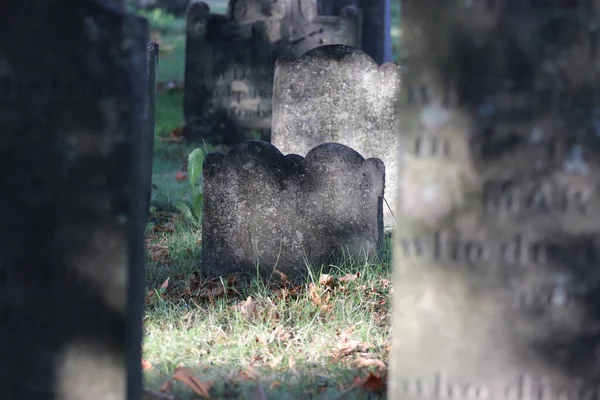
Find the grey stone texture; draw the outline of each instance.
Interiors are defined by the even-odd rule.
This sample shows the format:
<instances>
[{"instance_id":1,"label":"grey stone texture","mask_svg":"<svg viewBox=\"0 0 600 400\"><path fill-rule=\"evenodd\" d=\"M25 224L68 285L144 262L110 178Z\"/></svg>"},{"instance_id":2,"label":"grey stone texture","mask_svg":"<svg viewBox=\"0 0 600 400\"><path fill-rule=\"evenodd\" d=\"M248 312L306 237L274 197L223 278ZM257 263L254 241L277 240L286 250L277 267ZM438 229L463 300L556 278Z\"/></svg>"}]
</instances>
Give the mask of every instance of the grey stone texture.
<instances>
[{"instance_id":1,"label":"grey stone texture","mask_svg":"<svg viewBox=\"0 0 600 400\"><path fill-rule=\"evenodd\" d=\"M233 275L242 277L247 274L255 276L258 270L263 277L272 276L274 267L296 281L306 277L308 263L316 267L326 266L347 254L356 257L374 259L381 255L383 240L382 200L385 169L382 160L371 158L366 160L354 150L341 144L325 143L313 149L304 157L294 154L284 155L271 144L260 141L245 141L231 148L228 154L208 153L203 165L204 211L202 226L202 272L209 277Z\"/></svg>"},{"instance_id":2,"label":"grey stone texture","mask_svg":"<svg viewBox=\"0 0 600 400\"><path fill-rule=\"evenodd\" d=\"M308 50L320 45L330 43L357 45L360 41L360 11L353 7L345 7L340 17L318 16L312 0L293 1L289 0L277 0L268 4L257 0L231 0L229 16L211 14L208 5L202 2L190 4L187 15L187 34L184 111L186 124L184 135L192 140L204 140L213 144L235 144L248 139L270 140L272 87L275 62L276 58L296 58Z\"/></svg>"},{"instance_id":3,"label":"grey stone texture","mask_svg":"<svg viewBox=\"0 0 600 400\"><path fill-rule=\"evenodd\" d=\"M330 45L317 47L296 60L278 60L276 64L273 96L272 143L285 154L290 153L305 155L314 147L327 142L336 142L351 147L366 157L380 158L385 163L386 173L384 211L384 227L393 230L397 188L397 153L399 122L397 115L401 88L399 67L391 62L378 66L366 53L348 46Z\"/></svg>"},{"instance_id":4,"label":"grey stone texture","mask_svg":"<svg viewBox=\"0 0 600 400\"><path fill-rule=\"evenodd\" d=\"M500 399L504 400L591 399L600 396L599 330L600 256L600 131L599 126L600 92L597 24L600 8L599 2L557 2L535 1L511 2L442 2L435 0L408 0L403 3L403 97L400 117L403 122L399 160L399 185L394 257L395 263L392 347L388 399Z\"/></svg>"},{"instance_id":5,"label":"grey stone texture","mask_svg":"<svg viewBox=\"0 0 600 400\"><path fill-rule=\"evenodd\" d=\"M361 42L359 47L374 59L377 63L381 64L393 61L391 31L391 7L390 0L317 0L318 10L319 14L332 15L338 15L346 7L353 6L359 8L362 13L362 29Z\"/></svg>"},{"instance_id":6,"label":"grey stone texture","mask_svg":"<svg viewBox=\"0 0 600 400\"><path fill-rule=\"evenodd\" d=\"M2 399L77 400L135 400L141 397L141 351L144 284L144 256L143 237L147 211L142 206L150 183L140 178L146 152L144 105L147 93L146 65L147 21L124 13L117 3L84 0L64 0L58 3L43 1L10 2L3 5L0 22L3 39L0 43L0 178L2 220L0 235L0 391Z\"/></svg>"}]
</instances>

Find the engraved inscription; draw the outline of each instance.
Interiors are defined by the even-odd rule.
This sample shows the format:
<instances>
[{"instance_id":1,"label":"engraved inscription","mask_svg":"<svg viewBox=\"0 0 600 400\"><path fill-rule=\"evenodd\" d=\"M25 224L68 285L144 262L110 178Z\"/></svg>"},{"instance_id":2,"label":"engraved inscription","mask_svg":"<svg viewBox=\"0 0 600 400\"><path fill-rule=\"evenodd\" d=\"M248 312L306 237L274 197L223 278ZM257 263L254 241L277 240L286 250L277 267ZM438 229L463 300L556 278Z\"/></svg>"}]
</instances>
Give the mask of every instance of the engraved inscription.
<instances>
[{"instance_id":1,"label":"engraved inscription","mask_svg":"<svg viewBox=\"0 0 600 400\"><path fill-rule=\"evenodd\" d=\"M588 204L593 194L589 187L573 187L544 181L525 188L509 180L493 180L485 183L483 190L483 200L487 213L501 215L505 214L514 215L525 212L530 214L537 213L549 214L554 213L575 213L583 215L588 214Z\"/></svg>"},{"instance_id":2,"label":"engraved inscription","mask_svg":"<svg viewBox=\"0 0 600 400\"><path fill-rule=\"evenodd\" d=\"M574 244L567 244L560 241L554 242L543 240L529 240L522 234L516 234L511 239L494 245L485 243L476 239L462 240L443 231L437 231L429 238L414 237L410 238L400 238L401 250L401 256L408 258L420 258L438 261L476 263L492 259L492 256L503 265L522 266L546 265L550 263L557 264L566 264L572 267L593 265L598 262L598 248L596 240L593 236L585 240L581 239Z\"/></svg>"},{"instance_id":3,"label":"engraved inscription","mask_svg":"<svg viewBox=\"0 0 600 400\"><path fill-rule=\"evenodd\" d=\"M451 380L446 373L436 372L432 378L403 378L399 387L402 396L413 398L449 400L596 400L600 395L600 386L592 386L576 380L572 385L558 385L545 376L537 377L528 374L524 374L518 377L512 382L499 386L494 392L491 386L484 383L466 382L461 383L457 380Z\"/></svg>"},{"instance_id":4,"label":"engraved inscription","mask_svg":"<svg viewBox=\"0 0 600 400\"><path fill-rule=\"evenodd\" d=\"M414 139L413 150L414 155L420 157L450 157L450 141L447 139L435 137L418 137Z\"/></svg>"}]
</instances>

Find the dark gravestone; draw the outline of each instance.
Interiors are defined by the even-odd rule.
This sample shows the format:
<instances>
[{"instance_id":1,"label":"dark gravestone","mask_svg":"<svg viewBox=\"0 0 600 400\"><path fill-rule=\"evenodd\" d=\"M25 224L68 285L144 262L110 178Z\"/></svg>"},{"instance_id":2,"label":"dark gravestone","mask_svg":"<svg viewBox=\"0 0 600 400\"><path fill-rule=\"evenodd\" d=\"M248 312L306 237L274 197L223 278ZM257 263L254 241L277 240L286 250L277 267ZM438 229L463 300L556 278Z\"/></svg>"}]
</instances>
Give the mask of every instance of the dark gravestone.
<instances>
[{"instance_id":1,"label":"dark gravestone","mask_svg":"<svg viewBox=\"0 0 600 400\"><path fill-rule=\"evenodd\" d=\"M272 144L285 154L305 155L313 148L323 143L334 142L349 146L367 158L376 157L384 162L386 170L384 213L384 228L393 230L397 185L397 139L399 127L397 115L400 96L400 68L392 63L379 66L366 53L348 46L332 45L315 48L296 61L278 60L276 64L273 98Z\"/></svg>"},{"instance_id":2,"label":"dark gravestone","mask_svg":"<svg viewBox=\"0 0 600 400\"><path fill-rule=\"evenodd\" d=\"M393 324L389 394L390 399L466 399L521 400L597 399L600 395L600 312L599 303L600 163L598 21L598 3L534 1L523 2L408 0L403 3L403 64L403 95L398 218L395 236L395 268Z\"/></svg>"},{"instance_id":3,"label":"dark gravestone","mask_svg":"<svg viewBox=\"0 0 600 400\"><path fill-rule=\"evenodd\" d=\"M144 148L147 150L146 159L146 166L144 179L149 182L148 187L149 189L146 208L149 209L151 197L153 162L153 156L155 132L156 108L157 78L159 54L159 45L154 42L149 42L147 48L148 84L147 88L146 113L147 130L146 137L147 143Z\"/></svg>"},{"instance_id":4,"label":"dark gravestone","mask_svg":"<svg viewBox=\"0 0 600 400\"><path fill-rule=\"evenodd\" d=\"M284 156L271 144L259 141L247 141L234 146L228 154L210 153L203 164L204 210L202 226L202 269L207 277L256 274L258 269L263 277L270 277L275 267L292 279L306 277L306 261L318 268L323 264L327 265L346 254L356 257L375 257L380 255L383 237L382 201L384 177L384 166L380 159L365 159L355 151L341 144L327 143L312 149L305 158L294 154Z\"/></svg>"},{"instance_id":5,"label":"dark gravestone","mask_svg":"<svg viewBox=\"0 0 600 400\"><path fill-rule=\"evenodd\" d=\"M2 127L0 142L1 207L3 214L0 235L0 390L4 399L74 400L79 399L139 399L141 395L141 353L144 271L143 235L147 210L142 208L149 184L140 177L143 157L146 151L144 108L146 93L146 52L148 29L145 19L122 14L118 7L94 1L65 0L60 3L41 1L5 4L0 19L3 40L0 44L0 119Z\"/></svg>"},{"instance_id":6,"label":"dark gravestone","mask_svg":"<svg viewBox=\"0 0 600 400\"><path fill-rule=\"evenodd\" d=\"M203 3L193 3L188 10L187 19L186 68L184 111L186 123L184 135L193 140L203 139L214 144L234 144L247 139L270 139L272 86L275 60L282 57L293 58L316 46L329 43L358 45L360 36L360 11L354 8L345 8L343 17L332 17L316 16L316 8L312 1L293 2L289 0L280 0L266 6L258 0L238 0L231 3L229 16L211 14L207 5Z\"/></svg>"},{"instance_id":7,"label":"dark gravestone","mask_svg":"<svg viewBox=\"0 0 600 400\"><path fill-rule=\"evenodd\" d=\"M379 64L393 61L391 33L391 11L390 0L317 0L318 10L320 14L333 15L338 15L345 7L352 6L359 8L362 13L362 39L359 47L368 54Z\"/></svg>"}]
</instances>

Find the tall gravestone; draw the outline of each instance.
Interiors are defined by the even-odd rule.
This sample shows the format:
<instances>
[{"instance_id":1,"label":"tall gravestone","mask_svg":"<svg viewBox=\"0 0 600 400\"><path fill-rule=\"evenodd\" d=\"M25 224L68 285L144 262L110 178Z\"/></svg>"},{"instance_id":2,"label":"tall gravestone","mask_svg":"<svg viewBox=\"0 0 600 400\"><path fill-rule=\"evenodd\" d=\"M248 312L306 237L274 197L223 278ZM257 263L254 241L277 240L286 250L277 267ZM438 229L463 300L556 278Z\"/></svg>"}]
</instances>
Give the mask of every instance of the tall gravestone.
<instances>
[{"instance_id":1,"label":"tall gravestone","mask_svg":"<svg viewBox=\"0 0 600 400\"><path fill-rule=\"evenodd\" d=\"M391 33L391 0L317 0L318 10L319 14L332 15L338 15L344 7L352 6L357 7L362 11L362 31L361 42L359 47L374 59L377 63L381 64L393 61Z\"/></svg>"},{"instance_id":2,"label":"tall gravestone","mask_svg":"<svg viewBox=\"0 0 600 400\"><path fill-rule=\"evenodd\" d=\"M314 47L329 43L356 45L360 42L360 11L352 7L344 8L341 17L318 16L313 0L292 1L288 0L276 0L268 4L259 0L231 0L229 16L211 14L208 5L200 2L190 4L187 15L187 33L184 111L186 123L184 135L193 140L202 139L215 144L234 144L247 139L270 139L272 85L275 60L284 57L295 58Z\"/></svg>"},{"instance_id":3,"label":"tall gravestone","mask_svg":"<svg viewBox=\"0 0 600 400\"><path fill-rule=\"evenodd\" d=\"M376 157L383 161L386 169L384 201L384 225L386 229L393 229L397 187L397 137L399 128L397 115L400 96L400 69L395 64L389 63L379 66L364 52L348 46L331 45L319 47L310 51L297 60L278 60L276 64L273 96L272 143L285 154L291 153L305 155L314 147L327 142L337 142L353 148L365 157Z\"/></svg>"},{"instance_id":4,"label":"tall gravestone","mask_svg":"<svg viewBox=\"0 0 600 400\"><path fill-rule=\"evenodd\" d=\"M442 2L435 0L406 0L403 4L403 80L405 85L403 98L397 230L395 234L395 269L393 323L389 399L588 400L600 397L600 310L598 304L600 289L600 211L600 140L599 115L598 2L500 1Z\"/></svg>"},{"instance_id":5,"label":"tall gravestone","mask_svg":"<svg viewBox=\"0 0 600 400\"><path fill-rule=\"evenodd\" d=\"M318 268L328 265L347 255L360 258L374 259L381 255L383 240L383 189L385 168L381 160L372 158L366 160L352 148L334 143L328 143L315 147L304 157L292 154L285 156L271 144L260 141L245 141L231 148L228 154L216 153L208 154L203 165L204 212L202 222L202 268L205 276L214 277L228 275L255 276L258 270L263 277L271 277L275 267L292 279L306 278L308 264Z\"/></svg>"},{"instance_id":6,"label":"tall gravestone","mask_svg":"<svg viewBox=\"0 0 600 400\"><path fill-rule=\"evenodd\" d=\"M0 184L3 195L0 204L3 211L0 238L0 390L4 399L92 399L139 399L141 395L141 353L144 269L143 235L147 210L142 207L149 183L141 178L147 143L145 122L147 21L122 13L118 3L84 0L65 0L59 3L39 1L5 4L0 15L0 29L6 39L0 43Z\"/></svg>"}]
</instances>

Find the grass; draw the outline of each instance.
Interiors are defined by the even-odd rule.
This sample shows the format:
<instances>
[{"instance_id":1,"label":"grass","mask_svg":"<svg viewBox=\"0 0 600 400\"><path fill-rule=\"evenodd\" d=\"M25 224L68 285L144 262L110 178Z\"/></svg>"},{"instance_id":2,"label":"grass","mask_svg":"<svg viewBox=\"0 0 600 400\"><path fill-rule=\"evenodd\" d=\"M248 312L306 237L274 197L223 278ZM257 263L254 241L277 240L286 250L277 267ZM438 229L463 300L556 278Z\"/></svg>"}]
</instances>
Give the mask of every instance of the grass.
<instances>
[{"instance_id":1,"label":"grass","mask_svg":"<svg viewBox=\"0 0 600 400\"><path fill-rule=\"evenodd\" d=\"M312 273L310 282L298 286L279 278L268 281L253 277L248 285L223 276L223 280L206 281L197 273L201 256L201 224L186 219L173 207L177 201L190 201L192 194L187 180L175 180L190 152L199 145L179 140L177 134L183 123L183 83L185 54L185 24L183 20L159 17L154 21L153 38L160 46L158 83L175 82L174 90L160 89L157 98L152 204L152 211L146 234L147 255L145 333L144 345L145 387L152 391L167 390L160 397L151 395L147 398L182 399L203 398L201 392L206 389L214 399L385 399L385 373L389 351L391 274L389 240L384 259L376 263L350 259L334 268L330 275L320 275L318 266L307 266ZM213 12L226 13L227 1L208 1ZM392 29L392 40L397 43L400 31ZM392 24L396 28L398 11L395 6ZM209 146L208 151L221 150Z\"/></svg>"},{"instance_id":2,"label":"grass","mask_svg":"<svg viewBox=\"0 0 600 400\"><path fill-rule=\"evenodd\" d=\"M387 256L379 263L351 260L335 267L330 275L319 275L317 268L311 268L313 279L308 284L294 285L284 279L265 280L255 277L245 284L229 279L210 281L203 280L196 271L200 257L200 227L178 215L163 212L148 233L148 281L149 290L145 321L144 359L152 366L145 374L147 388L158 390L172 375L178 366L185 366L210 392L212 397L222 399L253 399L257 385L261 385L268 399L337 398L341 396L345 399L385 398L383 381L375 387L366 386L364 380L372 372L371 382L383 376L389 351L391 272L388 247ZM172 389L180 399L193 399L193 390L182 383Z\"/></svg>"}]
</instances>

